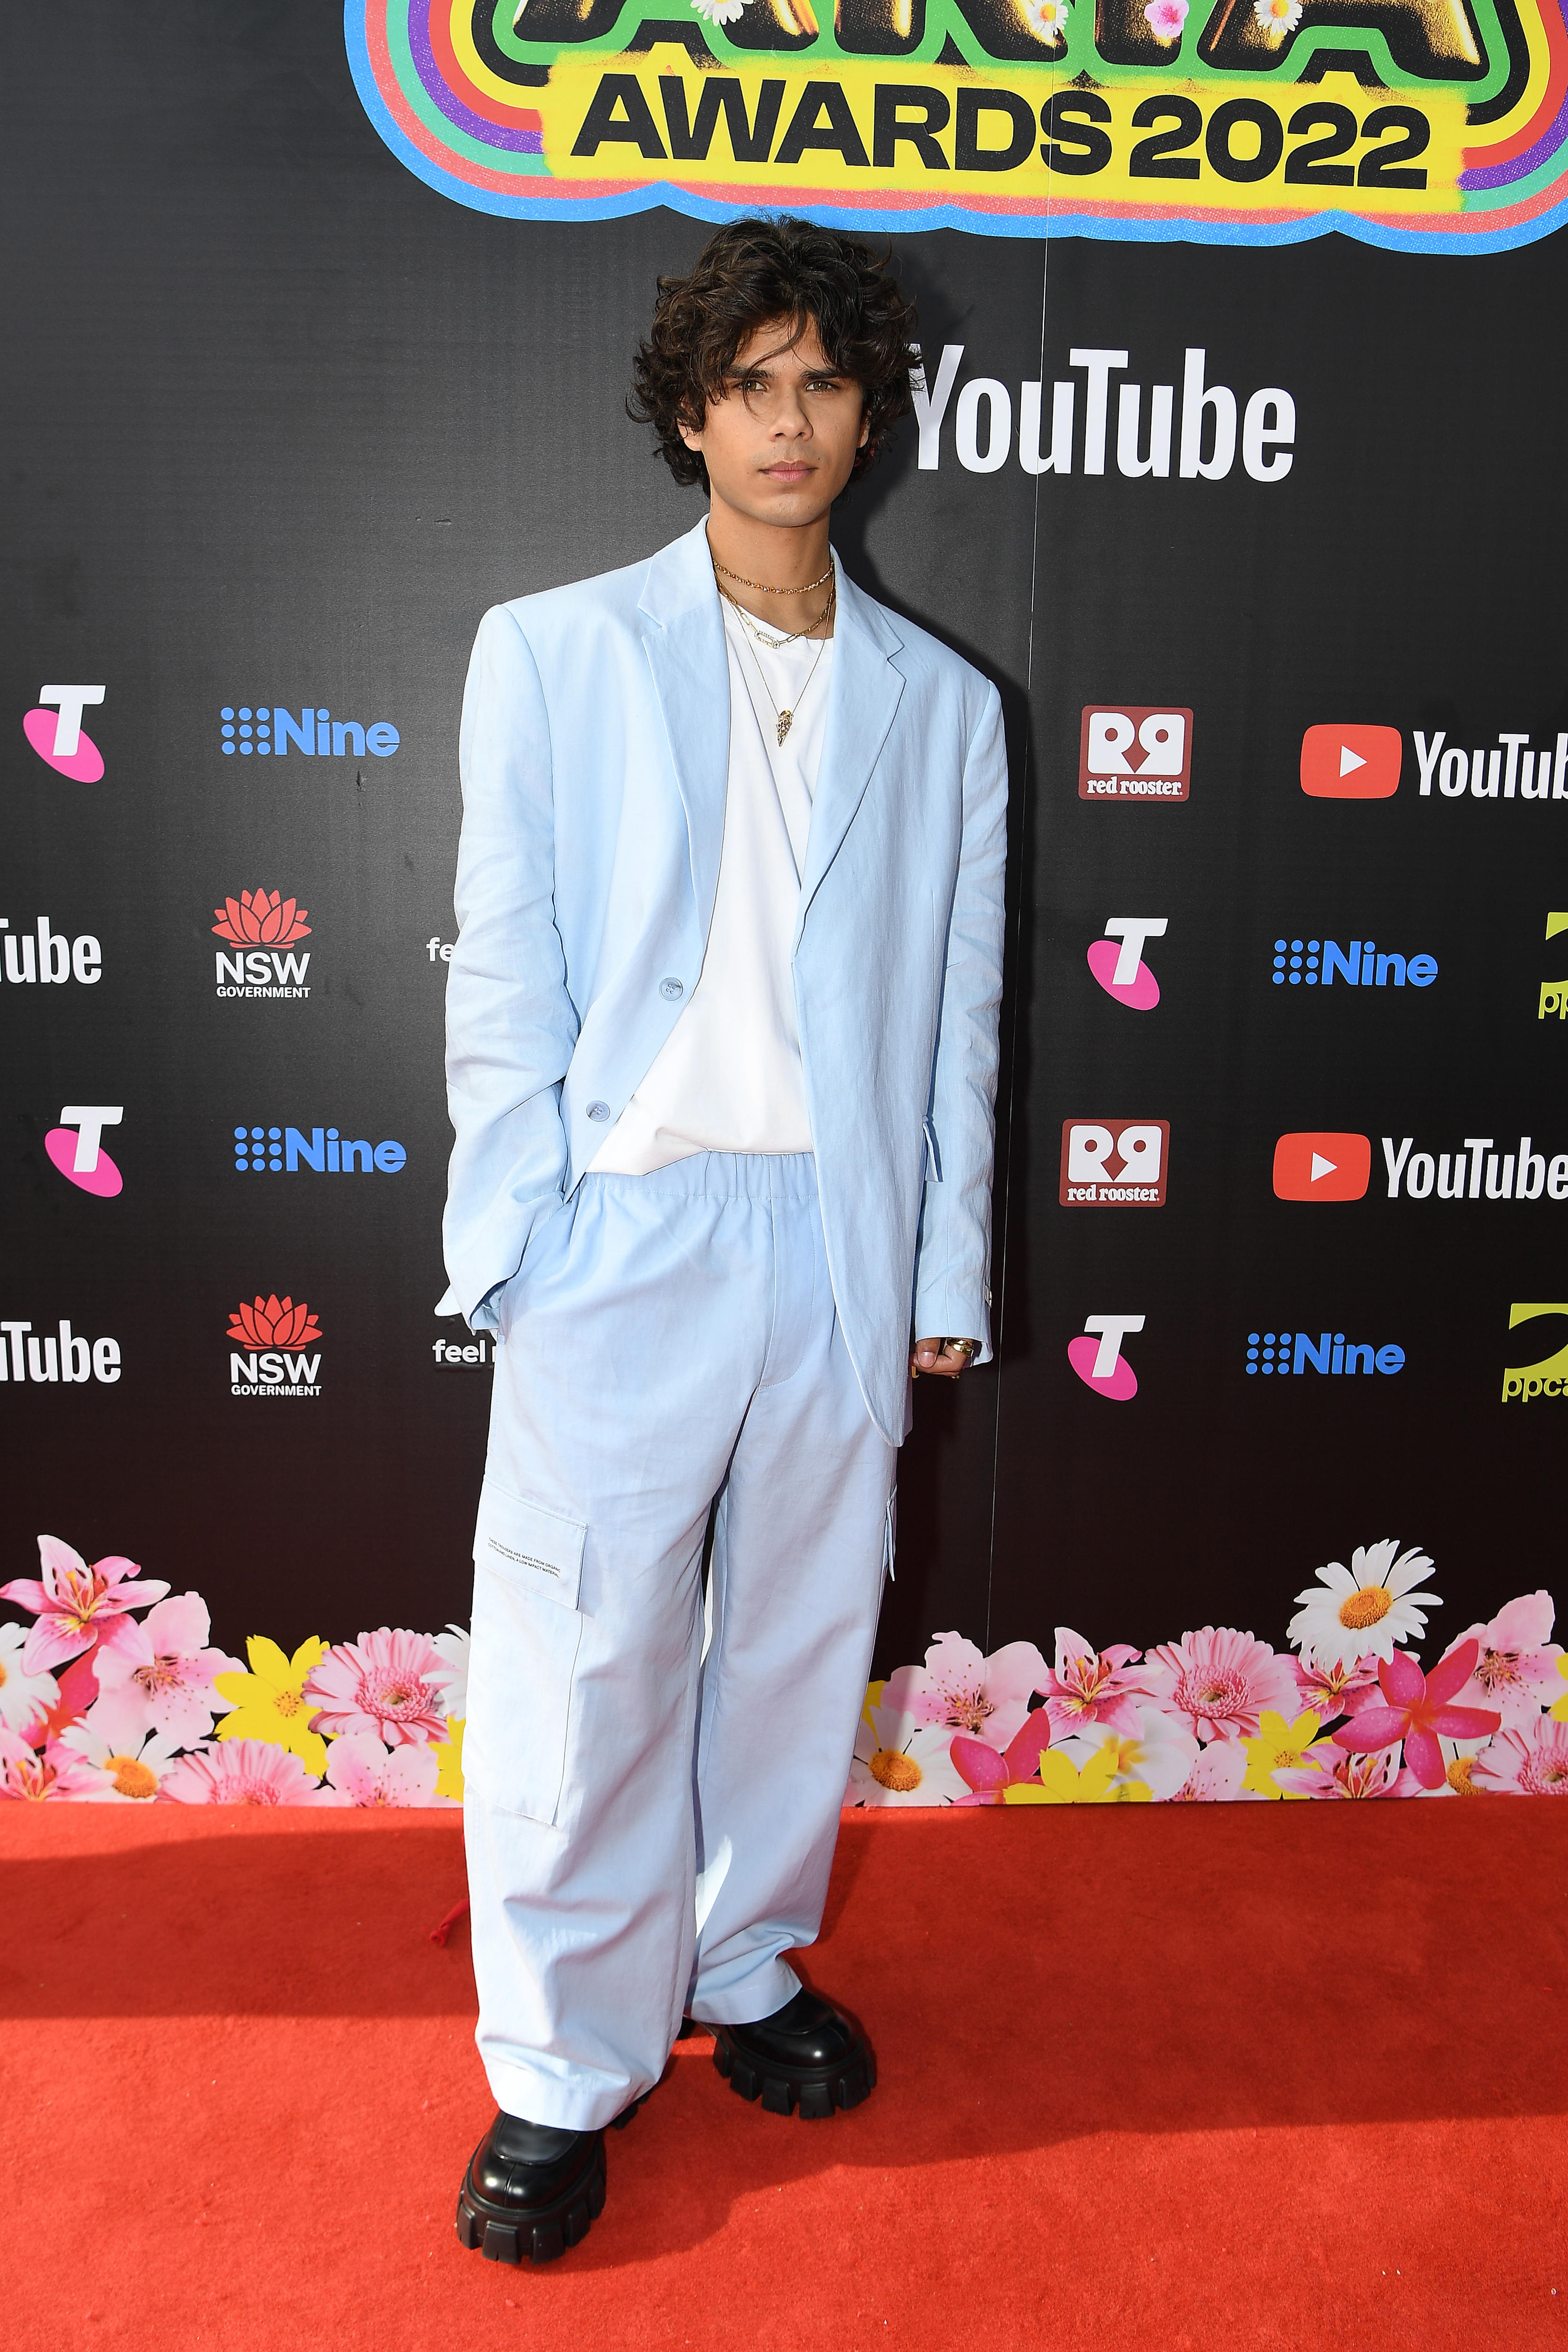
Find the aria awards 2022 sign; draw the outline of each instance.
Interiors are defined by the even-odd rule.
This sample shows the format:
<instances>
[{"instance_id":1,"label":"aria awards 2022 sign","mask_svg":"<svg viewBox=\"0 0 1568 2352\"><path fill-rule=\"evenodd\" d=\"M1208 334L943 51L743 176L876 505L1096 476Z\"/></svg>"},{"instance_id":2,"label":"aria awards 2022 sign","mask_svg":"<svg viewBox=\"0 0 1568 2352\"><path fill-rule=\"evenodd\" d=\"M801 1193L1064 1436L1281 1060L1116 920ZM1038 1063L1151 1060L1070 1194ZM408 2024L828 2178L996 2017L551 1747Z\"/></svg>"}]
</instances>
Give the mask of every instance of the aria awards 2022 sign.
<instances>
[{"instance_id":1,"label":"aria awards 2022 sign","mask_svg":"<svg viewBox=\"0 0 1568 2352\"><path fill-rule=\"evenodd\" d=\"M467 206L519 218L596 219L665 204L706 219L784 205L842 225L885 230L948 226L982 233L1278 244L1335 230L1399 249L1458 253L1500 249L1542 236L1568 217L1568 33L1561 0L838 0L821 22L809 0L345 0L348 52L361 99L385 144L423 181Z\"/></svg>"}]
</instances>

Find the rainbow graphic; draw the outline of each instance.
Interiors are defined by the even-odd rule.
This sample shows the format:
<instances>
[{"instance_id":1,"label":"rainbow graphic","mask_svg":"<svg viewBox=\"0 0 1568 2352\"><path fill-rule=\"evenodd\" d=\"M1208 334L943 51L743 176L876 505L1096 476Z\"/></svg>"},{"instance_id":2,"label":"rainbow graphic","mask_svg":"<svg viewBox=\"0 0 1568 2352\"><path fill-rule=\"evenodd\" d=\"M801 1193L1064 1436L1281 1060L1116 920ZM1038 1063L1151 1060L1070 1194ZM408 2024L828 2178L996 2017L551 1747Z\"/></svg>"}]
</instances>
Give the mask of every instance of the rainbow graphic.
<instances>
[{"instance_id":1,"label":"rainbow graphic","mask_svg":"<svg viewBox=\"0 0 1568 2352\"><path fill-rule=\"evenodd\" d=\"M405 167L443 195L477 210L524 219L600 220L663 205L710 221L781 206L841 226L879 229L951 226L987 235L1279 245L1333 232L1396 249L1451 254L1498 251L1543 236L1568 220L1568 0L839 0L821 25L807 0L344 0L347 54L359 95L381 139Z\"/></svg>"}]
</instances>

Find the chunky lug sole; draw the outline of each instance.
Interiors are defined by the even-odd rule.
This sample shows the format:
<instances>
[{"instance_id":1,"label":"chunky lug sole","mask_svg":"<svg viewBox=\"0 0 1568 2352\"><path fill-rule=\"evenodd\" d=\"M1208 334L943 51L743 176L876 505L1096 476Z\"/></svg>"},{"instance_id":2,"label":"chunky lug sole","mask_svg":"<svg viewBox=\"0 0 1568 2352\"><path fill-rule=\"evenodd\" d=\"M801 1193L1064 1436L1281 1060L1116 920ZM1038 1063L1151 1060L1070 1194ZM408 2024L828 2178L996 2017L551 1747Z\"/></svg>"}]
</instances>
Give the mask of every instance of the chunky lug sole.
<instances>
[{"instance_id":1,"label":"chunky lug sole","mask_svg":"<svg viewBox=\"0 0 1568 2352\"><path fill-rule=\"evenodd\" d=\"M874 2056L863 2042L845 2059L828 2066L795 2066L776 2059L759 2057L732 2040L723 2026L714 2026L713 2063L732 2091L749 2101L760 2100L763 2111L786 2116L795 2112L804 2120L830 2118L837 2108L850 2109L868 2098L877 2080Z\"/></svg>"},{"instance_id":2,"label":"chunky lug sole","mask_svg":"<svg viewBox=\"0 0 1568 2352\"><path fill-rule=\"evenodd\" d=\"M605 2208L606 2185L605 2147L601 2134L585 2171L552 2204L524 2214L485 2199L473 2185L471 2162L459 2192L455 2227L461 2245L489 2259L520 2266L524 2261L537 2263L558 2258L565 2250L579 2243ZM634 2117L644 2100L638 2098L613 2119L609 2128L622 2131Z\"/></svg>"}]
</instances>

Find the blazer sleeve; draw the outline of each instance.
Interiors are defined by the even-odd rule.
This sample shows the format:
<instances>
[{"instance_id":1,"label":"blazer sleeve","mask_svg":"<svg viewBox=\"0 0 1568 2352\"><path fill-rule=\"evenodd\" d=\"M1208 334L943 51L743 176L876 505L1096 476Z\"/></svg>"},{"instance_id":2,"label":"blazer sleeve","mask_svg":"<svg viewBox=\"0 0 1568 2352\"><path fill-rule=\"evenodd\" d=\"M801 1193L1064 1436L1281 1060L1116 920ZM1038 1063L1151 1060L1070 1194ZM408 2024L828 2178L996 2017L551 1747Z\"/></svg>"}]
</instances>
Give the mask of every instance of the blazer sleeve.
<instances>
[{"instance_id":1,"label":"blazer sleeve","mask_svg":"<svg viewBox=\"0 0 1568 2352\"><path fill-rule=\"evenodd\" d=\"M554 920L554 835L551 741L546 705L531 649L514 614L496 606L481 621L468 673L459 742L463 814L455 896L459 929L447 988L447 1069L449 1111L455 1133L444 1225L445 1255L454 1301L475 1329L496 1322L490 1295L517 1271L534 1225L561 1200L569 1154L560 1110L561 1085L574 1051L579 1023L567 989L563 949Z\"/></svg>"},{"instance_id":2,"label":"blazer sleeve","mask_svg":"<svg viewBox=\"0 0 1568 2352\"><path fill-rule=\"evenodd\" d=\"M934 1166L928 1160L916 1264L914 1337L970 1337L983 1343L976 1362L990 1360L990 1229L1002 971L1008 777L1000 696L989 684L977 724L968 744L963 782L963 826L959 866L950 923L931 1106Z\"/></svg>"}]
</instances>

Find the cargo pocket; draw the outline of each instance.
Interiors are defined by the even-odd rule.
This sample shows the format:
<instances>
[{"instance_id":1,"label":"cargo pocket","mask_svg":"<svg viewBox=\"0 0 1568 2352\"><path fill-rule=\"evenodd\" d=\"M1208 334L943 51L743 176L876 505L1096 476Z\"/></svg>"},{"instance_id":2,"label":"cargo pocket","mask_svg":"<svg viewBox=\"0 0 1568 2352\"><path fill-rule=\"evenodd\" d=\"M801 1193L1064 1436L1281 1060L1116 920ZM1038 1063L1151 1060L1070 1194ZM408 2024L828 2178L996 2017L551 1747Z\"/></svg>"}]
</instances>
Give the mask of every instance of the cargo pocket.
<instances>
[{"instance_id":1,"label":"cargo pocket","mask_svg":"<svg viewBox=\"0 0 1568 2352\"><path fill-rule=\"evenodd\" d=\"M476 1577L464 1771L487 1806L551 1825L557 1818L564 1776L574 1682L582 1629L578 1601L585 1526L515 1495L488 1476L483 1485L474 1545Z\"/></svg>"}]
</instances>

